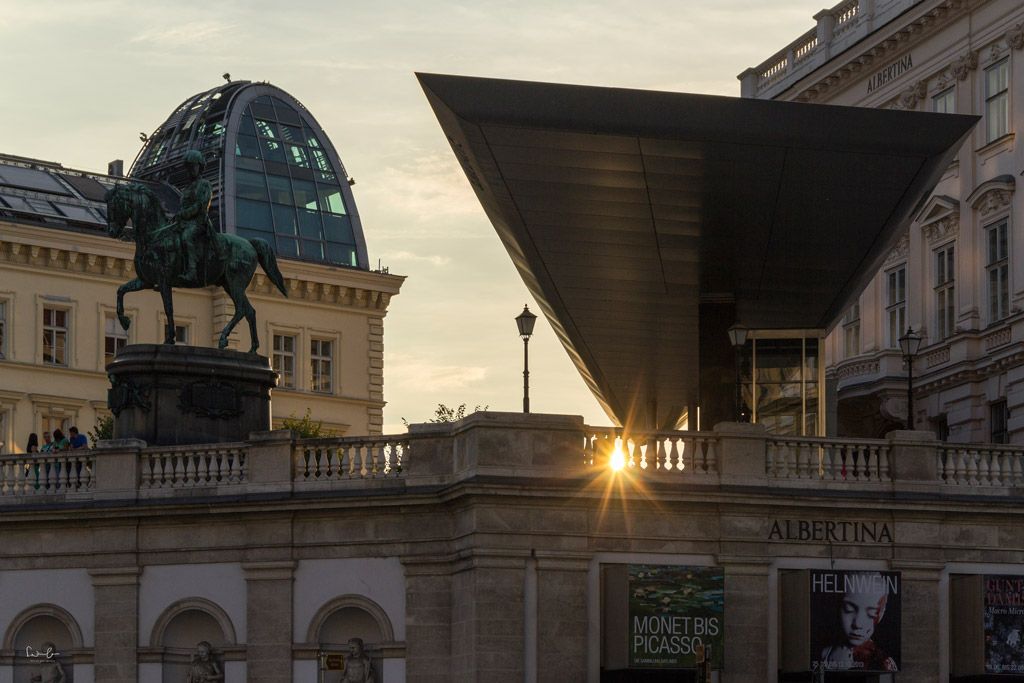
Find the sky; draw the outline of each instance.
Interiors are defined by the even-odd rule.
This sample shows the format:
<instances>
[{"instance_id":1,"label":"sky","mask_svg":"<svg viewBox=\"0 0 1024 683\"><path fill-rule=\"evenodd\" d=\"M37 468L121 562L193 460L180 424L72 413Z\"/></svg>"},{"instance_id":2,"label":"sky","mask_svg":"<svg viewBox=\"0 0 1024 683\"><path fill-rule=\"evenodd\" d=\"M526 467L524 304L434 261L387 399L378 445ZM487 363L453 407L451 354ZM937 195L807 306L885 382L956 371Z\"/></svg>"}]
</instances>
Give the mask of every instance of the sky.
<instances>
[{"instance_id":1,"label":"sky","mask_svg":"<svg viewBox=\"0 0 1024 683\"><path fill-rule=\"evenodd\" d=\"M427 421L439 403L514 412L522 409L522 346L514 320L525 303L539 313L466 180L414 76L422 72L739 96L738 73L759 64L810 28L821 1L688 0L502 1L411 0L268 2L262 1L0 0L0 62L5 68L0 93L0 152L59 162L70 168L105 172L108 161L124 158L127 170L140 148L139 132L152 133L184 99L218 84L226 71L236 80L268 81L293 95L313 113L332 141L355 184L353 188L372 264L408 277L385 318L385 433L404 432L402 421ZM542 317L530 342L531 411L580 415L591 425L611 424Z\"/></svg>"}]
</instances>

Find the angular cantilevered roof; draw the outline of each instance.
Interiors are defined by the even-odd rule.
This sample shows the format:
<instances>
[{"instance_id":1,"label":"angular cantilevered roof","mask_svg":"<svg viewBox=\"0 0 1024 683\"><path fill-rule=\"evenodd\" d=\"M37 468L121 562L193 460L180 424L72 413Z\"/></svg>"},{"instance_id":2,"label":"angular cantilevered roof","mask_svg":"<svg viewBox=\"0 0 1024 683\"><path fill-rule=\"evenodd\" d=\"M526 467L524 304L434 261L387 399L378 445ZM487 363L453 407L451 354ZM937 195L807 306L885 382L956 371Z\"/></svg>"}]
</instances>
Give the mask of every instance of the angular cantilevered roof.
<instances>
[{"instance_id":1,"label":"angular cantilevered roof","mask_svg":"<svg viewBox=\"0 0 1024 683\"><path fill-rule=\"evenodd\" d=\"M864 287L909 222L912 212L938 181L977 118L648 91L422 74L419 81L477 196L523 278L592 391L614 420L649 426L667 426L699 401L701 303L734 303L735 322L753 329L829 329Z\"/></svg>"}]
</instances>

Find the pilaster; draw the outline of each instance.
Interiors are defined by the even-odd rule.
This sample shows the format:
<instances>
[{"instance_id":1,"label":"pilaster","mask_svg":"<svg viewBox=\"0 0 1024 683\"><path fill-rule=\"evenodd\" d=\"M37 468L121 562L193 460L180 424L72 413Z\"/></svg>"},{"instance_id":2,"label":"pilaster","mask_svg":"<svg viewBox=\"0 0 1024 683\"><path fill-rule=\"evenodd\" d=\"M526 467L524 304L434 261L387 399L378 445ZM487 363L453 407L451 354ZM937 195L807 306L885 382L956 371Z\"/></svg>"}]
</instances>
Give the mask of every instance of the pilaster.
<instances>
[{"instance_id":1,"label":"pilaster","mask_svg":"<svg viewBox=\"0 0 1024 683\"><path fill-rule=\"evenodd\" d=\"M138 614L139 577L141 570L138 566L90 569L95 596L94 617L94 679L108 683L135 683L137 679Z\"/></svg>"},{"instance_id":2,"label":"pilaster","mask_svg":"<svg viewBox=\"0 0 1024 683\"><path fill-rule=\"evenodd\" d=\"M295 561L277 561L242 563L247 585L247 630L246 669L248 683L290 683L292 678L293 604L293 588Z\"/></svg>"}]
</instances>

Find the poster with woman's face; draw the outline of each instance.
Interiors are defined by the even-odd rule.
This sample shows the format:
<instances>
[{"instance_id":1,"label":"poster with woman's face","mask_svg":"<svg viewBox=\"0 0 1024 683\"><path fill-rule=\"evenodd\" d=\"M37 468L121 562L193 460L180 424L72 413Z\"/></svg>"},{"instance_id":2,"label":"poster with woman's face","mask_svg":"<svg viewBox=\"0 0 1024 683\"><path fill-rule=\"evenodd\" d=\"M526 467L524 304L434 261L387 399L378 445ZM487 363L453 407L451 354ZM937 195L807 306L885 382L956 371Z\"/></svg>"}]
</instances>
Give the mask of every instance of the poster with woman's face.
<instances>
[{"instance_id":1,"label":"poster with woman's face","mask_svg":"<svg viewBox=\"0 0 1024 683\"><path fill-rule=\"evenodd\" d=\"M901 578L899 572L826 570L811 570L810 575L810 597L811 669L819 667L829 670L851 670L881 672L900 671Z\"/></svg>"}]
</instances>

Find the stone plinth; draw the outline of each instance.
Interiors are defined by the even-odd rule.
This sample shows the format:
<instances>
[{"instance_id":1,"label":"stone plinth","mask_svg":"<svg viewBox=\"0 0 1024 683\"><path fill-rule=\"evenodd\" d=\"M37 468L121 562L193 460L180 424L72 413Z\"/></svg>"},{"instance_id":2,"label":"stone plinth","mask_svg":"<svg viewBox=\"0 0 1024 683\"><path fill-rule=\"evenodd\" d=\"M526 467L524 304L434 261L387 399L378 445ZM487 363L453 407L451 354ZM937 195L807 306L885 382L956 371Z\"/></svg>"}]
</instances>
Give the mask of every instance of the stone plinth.
<instances>
[{"instance_id":1,"label":"stone plinth","mask_svg":"<svg viewBox=\"0 0 1024 683\"><path fill-rule=\"evenodd\" d=\"M269 430L271 425L271 388L276 385L278 376L271 368L267 357L234 351L176 345L139 344L126 346L106 368L112 384L108 392L108 406L114 414L114 439L140 439L151 445L177 445L244 441L251 432Z\"/></svg>"}]
</instances>

